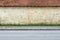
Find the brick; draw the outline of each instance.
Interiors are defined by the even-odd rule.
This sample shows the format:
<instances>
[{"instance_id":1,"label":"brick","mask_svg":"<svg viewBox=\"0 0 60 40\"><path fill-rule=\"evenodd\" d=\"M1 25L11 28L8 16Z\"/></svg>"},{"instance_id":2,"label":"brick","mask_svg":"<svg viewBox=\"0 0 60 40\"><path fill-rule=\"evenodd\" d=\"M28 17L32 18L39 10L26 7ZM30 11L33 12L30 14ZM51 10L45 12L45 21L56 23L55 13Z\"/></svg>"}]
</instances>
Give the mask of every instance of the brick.
<instances>
[{"instance_id":1,"label":"brick","mask_svg":"<svg viewBox=\"0 0 60 40\"><path fill-rule=\"evenodd\" d=\"M60 6L60 0L0 0L0 6Z\"/></svg>"}]
</instances>

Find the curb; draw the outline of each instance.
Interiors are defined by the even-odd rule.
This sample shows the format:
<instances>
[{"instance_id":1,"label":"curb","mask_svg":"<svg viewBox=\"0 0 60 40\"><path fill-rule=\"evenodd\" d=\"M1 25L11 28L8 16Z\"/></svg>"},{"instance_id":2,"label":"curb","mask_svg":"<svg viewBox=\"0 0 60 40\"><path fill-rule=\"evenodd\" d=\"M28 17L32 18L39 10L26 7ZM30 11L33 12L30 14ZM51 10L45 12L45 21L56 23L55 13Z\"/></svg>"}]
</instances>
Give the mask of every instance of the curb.
<instances>
[{"instance_id":1,"label":"curb","mask_svg":"<svg viewBox=\"0 0 60 40\"><path fill-rule=\"evenodd\" d=\"M0 26L0 30L60 30L60 27L58 26Z\"/></svg>"}]
</instances>

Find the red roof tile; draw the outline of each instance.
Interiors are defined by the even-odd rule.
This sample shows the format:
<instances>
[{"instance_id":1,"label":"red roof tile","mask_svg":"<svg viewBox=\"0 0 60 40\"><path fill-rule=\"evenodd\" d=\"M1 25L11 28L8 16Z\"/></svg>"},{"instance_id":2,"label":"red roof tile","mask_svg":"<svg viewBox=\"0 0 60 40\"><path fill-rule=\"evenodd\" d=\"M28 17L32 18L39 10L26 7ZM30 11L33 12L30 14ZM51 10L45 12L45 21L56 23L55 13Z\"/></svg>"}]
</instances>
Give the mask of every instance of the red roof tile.
<instances>
[{"instance_id":1,"label":"red roof tile","mask_svg":"<svg viewBox=\"0 0 60 40\"><path fill-rule=\"evenodd\" d=\"M0 6L60 6L60 0L0 0Z\"/></svg>"}]
</instances>

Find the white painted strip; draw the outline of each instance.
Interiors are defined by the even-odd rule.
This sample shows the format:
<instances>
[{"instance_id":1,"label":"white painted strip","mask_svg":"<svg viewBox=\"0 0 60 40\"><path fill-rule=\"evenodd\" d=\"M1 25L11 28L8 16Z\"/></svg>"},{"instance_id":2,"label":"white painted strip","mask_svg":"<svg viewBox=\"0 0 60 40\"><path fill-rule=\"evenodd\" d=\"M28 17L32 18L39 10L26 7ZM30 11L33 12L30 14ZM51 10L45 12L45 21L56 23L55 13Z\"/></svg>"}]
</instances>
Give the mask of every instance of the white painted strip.
<instances>
[{"instance_id":1,"label":"white painted strip","mask_svg":"<svg viewBox=\"0 0 60 40\"><path fill-rule=\"evenodd\" d=\"M49 23L54 24L60 24L60 7L0 7L0 24L29 24L36 23L40 23L51 24Z\"/></svg>"}]
</instances>

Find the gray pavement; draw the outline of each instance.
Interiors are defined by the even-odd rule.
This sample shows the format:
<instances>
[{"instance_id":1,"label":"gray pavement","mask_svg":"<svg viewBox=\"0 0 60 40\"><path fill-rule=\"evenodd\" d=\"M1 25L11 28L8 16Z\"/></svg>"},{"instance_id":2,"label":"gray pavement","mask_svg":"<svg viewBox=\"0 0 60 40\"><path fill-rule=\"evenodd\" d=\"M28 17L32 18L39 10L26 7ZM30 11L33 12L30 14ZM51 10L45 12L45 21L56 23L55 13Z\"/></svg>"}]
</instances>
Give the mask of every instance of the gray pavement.
<instances>
[{"instance_id":1,"label":"gray pavement","mask_svg":"<svg viewBox=\"0 0 60 40\"><path fill-rule=\"evenodd\" d=\"M0 30L3 29L59 29L60 31L60 26L0 26Z\"/></svg>"},{"instance_id":2,"label":"gray pavement","mask_svg":"<svg viewBox=\"0 0 60 40\"><path fill-rule=\"evenodd\" d=\"M0 30L0 40L60 40L60 30L16 30L18 31L15 30L11 31L13 30L8 30L10 31L6 30L4 31Z\"/></svg>"}]
</instances>

